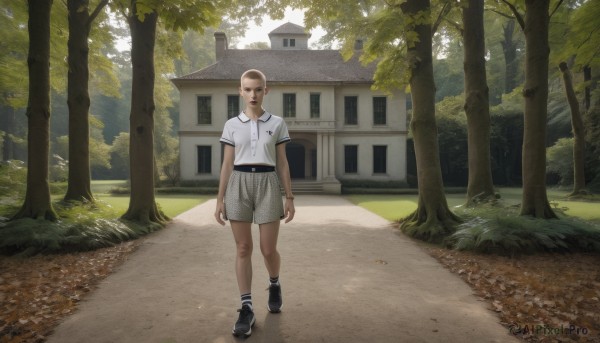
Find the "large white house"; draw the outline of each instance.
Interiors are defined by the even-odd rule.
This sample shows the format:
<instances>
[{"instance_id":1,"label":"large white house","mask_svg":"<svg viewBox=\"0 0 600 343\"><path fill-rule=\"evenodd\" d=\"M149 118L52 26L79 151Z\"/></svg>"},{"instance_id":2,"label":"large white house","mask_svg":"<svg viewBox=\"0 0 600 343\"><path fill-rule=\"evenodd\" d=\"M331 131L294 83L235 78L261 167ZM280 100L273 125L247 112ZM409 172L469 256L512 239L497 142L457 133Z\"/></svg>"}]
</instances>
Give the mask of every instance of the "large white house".
<instances>
[{"instance_id":1,"label":"large white house","mask_svg":"<svg viewBox=\"0 0 600 343\"><path fill-rule=\"evenodd\" d=\"M198 71L172 80L180 92L180 167L182 180L203 180L219 178L223 149L219 141L225 122L244 108L238 92L239 78L244 71L252 68L261 70L266 74L270 91L262 103L266 110L285 119L292 141L286 147L293 185L309 185L326 193L340 193L340 179L395 181L406 181L406 142L407 136L405 95L403 91L397 91L390 95L371 90L375 65L363 66L355 57L345 62L338 50L308 50L309 33L302 27L289 22L270 32L271 49L261 50L229 49L225 33L215 32L216 63Z\"/></svg>"}]
</instances>

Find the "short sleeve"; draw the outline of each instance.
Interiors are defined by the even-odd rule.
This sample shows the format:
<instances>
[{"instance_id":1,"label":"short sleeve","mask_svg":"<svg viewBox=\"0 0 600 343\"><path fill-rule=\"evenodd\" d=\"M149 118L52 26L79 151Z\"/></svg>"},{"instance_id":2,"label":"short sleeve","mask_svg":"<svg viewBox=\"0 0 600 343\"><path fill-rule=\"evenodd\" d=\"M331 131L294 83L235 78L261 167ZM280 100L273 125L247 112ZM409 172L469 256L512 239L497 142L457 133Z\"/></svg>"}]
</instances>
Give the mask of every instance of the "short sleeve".
<instances>
[{"instance_id":1,"label":"short sleeve","mask_svg":"<svg viewBox=\"0 0 600 343\"><path fill-rule=\"evenodd\" d=\"M284 120L281 120L281 126L280 124L279 134L277 138L276 145L289 142L292 140L290 139L289 134L287 126Z\"/></svg>"},{"instance_id":2,"label":"short sleeve","mask_svg":"<svg viewBox=\"0 0 600 343\"><path fill-rule=\"evenodd\" d=\"M231 146L235 147L235 144L233 134L233 130L232 130L230 121L227 121L224 127L222 135L220 139L220 143L227 144Z\"/></svg>"}]
</instances>

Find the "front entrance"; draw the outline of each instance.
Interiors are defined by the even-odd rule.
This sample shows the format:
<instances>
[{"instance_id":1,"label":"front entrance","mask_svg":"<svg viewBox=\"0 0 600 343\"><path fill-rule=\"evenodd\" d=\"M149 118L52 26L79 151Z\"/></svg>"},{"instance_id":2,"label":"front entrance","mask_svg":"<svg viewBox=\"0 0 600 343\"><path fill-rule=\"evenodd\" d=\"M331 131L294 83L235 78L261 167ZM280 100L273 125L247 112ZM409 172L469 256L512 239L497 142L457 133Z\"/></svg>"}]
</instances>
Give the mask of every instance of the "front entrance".
<instances>
[{"instance_id":1,"label":"front entrance","mask_svg":"<svg viewBox=\"0 0 600 343\"><path fill-rule=\"evenodd\" d=\"M290 175L292 179L305 179L305 148L303 145L291 142L286 145L286 153L290 171Z\"/></svg>"}]
</instances>

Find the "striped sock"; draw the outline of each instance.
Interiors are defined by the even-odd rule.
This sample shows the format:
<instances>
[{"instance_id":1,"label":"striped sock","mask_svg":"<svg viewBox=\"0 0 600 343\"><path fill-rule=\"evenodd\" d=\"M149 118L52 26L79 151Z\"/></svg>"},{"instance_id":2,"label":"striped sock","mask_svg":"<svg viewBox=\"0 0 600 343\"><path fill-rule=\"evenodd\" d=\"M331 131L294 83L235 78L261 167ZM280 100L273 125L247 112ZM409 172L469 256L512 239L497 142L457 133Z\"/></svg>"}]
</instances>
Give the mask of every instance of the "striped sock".
<instances>
[{"instance_id":1,"label":"striped sock","mask_svg":"<svg viewBox=\"0 0 600 343\"><path fill-rule=\"evenodd\" d=\"M242 294L241 297L242 306L247 305L253 310L252 299L251 293L245 293L247 294Z\"/></svg>"},{"instance_id":2,"label":"striped sock","mask_svg":"<svg viewBox=\"0 0 600 343\"><path fill-rule=\"evenodd\" d=\"M272 285L279 285L279 276L275 276L277 277L271 277L269 278L271 286Z\"/></svg>"}]
</instances>

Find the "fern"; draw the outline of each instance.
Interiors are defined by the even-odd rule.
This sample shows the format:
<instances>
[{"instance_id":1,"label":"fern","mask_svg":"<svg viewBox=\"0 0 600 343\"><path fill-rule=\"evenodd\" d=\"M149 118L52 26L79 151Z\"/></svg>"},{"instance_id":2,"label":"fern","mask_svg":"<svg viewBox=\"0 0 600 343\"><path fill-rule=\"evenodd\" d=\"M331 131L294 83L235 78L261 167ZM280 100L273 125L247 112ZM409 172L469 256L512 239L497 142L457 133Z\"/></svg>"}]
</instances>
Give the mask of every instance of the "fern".
<instances>
[{"instance_id":1,"label":"fern","mask_svg":"<svg viewBox=\"0 0 600 343\"><path fill-rule=\"evenodd\" d=\"M54 205L62 218L57 222L51 222L26 218L4 223L0 227L0 254L17 254L26 256L41 253L58 253L74 251L83 251L112 246L118 243L136 238L159 229L160 225L145 226L120 220L117 213L109 206L102 202L90 203L68 202L70 203L59 202Z\"/></svg>"},{"instance_id":2,"label":"fern","mask_svg":"<svg viewBox=\"0 0 600 343\"><path fill-rule=\"evenodd\" d=\"M475 210L464 211L463 215L470 218L457 227L457 231L445 240L446 245L458 250L470 250L480 252L506 254L532 253L542 251L560 252L573 251L591 251L600 252L600 227L594 224L565 216L558 220L548 220L519 216L514 209L508 208L486 207Z\"/></svg>"}]
</instances>

